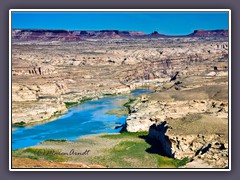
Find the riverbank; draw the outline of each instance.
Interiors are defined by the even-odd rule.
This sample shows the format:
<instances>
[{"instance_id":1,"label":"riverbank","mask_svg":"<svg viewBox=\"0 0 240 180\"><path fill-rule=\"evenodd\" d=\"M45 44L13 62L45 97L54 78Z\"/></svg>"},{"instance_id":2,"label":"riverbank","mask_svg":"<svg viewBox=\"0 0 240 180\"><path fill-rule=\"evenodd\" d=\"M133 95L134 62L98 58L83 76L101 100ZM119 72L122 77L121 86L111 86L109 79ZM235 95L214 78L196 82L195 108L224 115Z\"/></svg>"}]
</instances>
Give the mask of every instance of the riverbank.
<instances>
[{"instance_id":1,"label":"riverbank","mask_svg":"<svg viewBox=\"0 0 240 180\"><path fill-rule=\"evenodd\" d=\"M73 142L69 141L45 141L38 145L30 148L26 148L13 151L13 158L24 158L38 160L41 164L41 161L61 162L75 164L77 169L79 163L88 166L92 164L96 164L102 167L111 168L175 168L180 167L186 164L188 160L184 159L180 160L168 158L158 154L158 150L153 148L148 142L147 136L148 132L136 133L125 133L118 134L106 134L86 136L80 138ZM73 151L78 152L83 152L87 150L90 150L87 155L52 155L45 153L44 155L38 152L49 152L49 150L56 152L60 152L64 153ZM25 165L13 163L13 168L19 168Z\"/></svg>"},{"instance_id":2,"label":"riverbank","mask_svg":"<svg viewBox=\"0 0 240 180\"><path fill-rule=\"evenodd\" d=\"M141 83L132 84L131 87L132 88L125 86L121 89L118 88L118 89L110 91L104 91L106 90L96 93L97 92L92 92L88 94L85 94L81 96L80 95L72 97L71 99L68 97L66 101L62 100L60 105L56 106L56 103L54 106L56 107L46 108L47 103L50 106L46 100L45 101L44 103L40 101L28 102L27 103L21 102L23 106L27 105L28 106L34 106L35 104L35 108L28 112L32 115L27 114L24 118L20 118L17 122L15 118L12 122L12 126L15 127L19 127L32 126L49 122L55 120L60 117L67 113L69 109L75 106L91 101L109 97L119 96L126 95L130 95L132 91L140 89L149 89L149 87L147 87L145 82L143 82ZM149 81L147 82L148 86L150 83L150 89L154 89L154 82ZM44 108L40 107L38 107L38 105L42 106L46 106ZM71 94L66 95L71 96Z\"/></svg>"},{"instance_id":3,"label":"riverbank","mask_svg":"<svg viewBox=\"0 0 240 180\"><path fill-rule=\"evenodd\" d=\"M117 94L108 92L110 93L103 92L99 94L97 95L99 96L84 96L82 97L80 96L70 100L66 101L63 102L64 105L59 106L59 109L54 109L56 110L47 113L46 110L42 113L42 112L36 114L43 114L45 115L45 117L36 115L35 120L29 121L30 120L20 121L16 122L12 121L12 126L15 127L19 127L32 126L49 122L55 120L60 117L67 113L69 109L73 107L90 101L108 97L121 95L130 94L131 92L130 90L126 91L123 90ZM38 107L37 111L41 110ZM35 102L36 104L38 103L36 102ZM38 118L40 119L37 119Z\"/></svg>"},{"instance_id":4,"label":"riverbank","mask_svg":"<svg viewBox=\"0 0 240 180\"><path fill-rule=\"evenodd\" d=\"M73 140L79 137L92 134L107 133L113 133L120 132L125 122L127 114L116 115L109 112L124 108L126 112L128 110L123 105L128 101L131 96L136 97L141 94L149 93L153 91L146 89L131 90L131 94L119 95L110 95L108 94L105 98L101 98L93 100L87 99L90 101L85 100L83 104L73 106L69 109L67 113L59 117L57 120L31 126L31 128L25 127L16 127L14 132L12 132L12 140L13 138L12 147L13 149L22 148L35 145L40 142L50 138L50 139L54 139L65 138L68 140Z\"/></svg>"}]
</instances>

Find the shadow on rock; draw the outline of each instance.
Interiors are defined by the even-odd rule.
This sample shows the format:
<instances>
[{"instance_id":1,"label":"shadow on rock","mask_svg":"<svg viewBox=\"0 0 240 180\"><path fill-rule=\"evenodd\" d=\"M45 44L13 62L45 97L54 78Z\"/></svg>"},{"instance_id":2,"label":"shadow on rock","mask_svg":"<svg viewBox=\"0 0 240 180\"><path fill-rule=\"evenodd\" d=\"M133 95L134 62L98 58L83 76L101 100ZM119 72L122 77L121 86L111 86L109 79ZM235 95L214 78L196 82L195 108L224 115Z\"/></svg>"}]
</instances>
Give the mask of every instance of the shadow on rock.
<instances>
[{"instance_id":1,"label":"shadow on rock","mask_svg":"<svg viewBox=\"0 0 240 180\"><path fill-rule=\"evenodd\" d=\"M174 156L170 153L168 153L168 151L171 152L171 144L168 137L165 134L168 128L166 121L158 125L154 124L150 126L149 130L149 134L146 136L138 136L143 139L147 142L147 143L151 145L151 147L147 149L146 148L146 152L153 154L158 154L158 155L171 157Z\"/></svg>"},{"instance_id":2,"label":"shadow on rock","mask_svg":"<svg viewBox=\"0 0 240 180\"><path fill-rule=\"evenodd\" d=\"M147 143L151 145L151 147L146 149L146 152L153 154L157 154L162 156L166 156L166 152L165 154L161 149L162 149L160 143L157 141L148 137L149 136L138 136L143 139L147 142Z\"/></svg>"}]
</instances>

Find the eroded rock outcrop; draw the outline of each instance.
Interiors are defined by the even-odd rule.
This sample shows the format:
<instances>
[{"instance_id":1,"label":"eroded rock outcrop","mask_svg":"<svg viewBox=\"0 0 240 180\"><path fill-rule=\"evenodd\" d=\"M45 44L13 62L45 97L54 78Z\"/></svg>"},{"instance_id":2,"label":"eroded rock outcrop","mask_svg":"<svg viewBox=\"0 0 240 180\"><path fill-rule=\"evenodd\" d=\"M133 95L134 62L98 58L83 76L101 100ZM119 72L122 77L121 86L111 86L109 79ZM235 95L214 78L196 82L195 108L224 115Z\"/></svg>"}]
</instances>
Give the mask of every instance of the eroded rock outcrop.
<instances>
[{"instance_id":1,"label":"eroded rock outcrop","mask_svg":"<svg viewBox=\"0 0 240 180\"><path fill-rule=\"evenodd\" d=\"M140 97L132 104L130 114L127 119L125 127L126 131L132 132L149 131L147 138L151 140L150 143L155 149L157 146L159 154L163 154L169 157L180 159L187 158L191 161L184 167L193 168L201 167L210 168L228 168L228 104L227 71L223 69L214 69L223 73L223 76L210 76L207 72L214 67L197 67L202 69L202 73L197 74L189 68L187 70L190 76L187 76L181 72L171 81L161 83L155 86L155 93L149 94L144 98ZM190 67L195 69L196 67Z\"/></svg>"},{"instance_id":2,"label":"eroded rock outcrop","mask_svg":"<svg viewBox=\"0 0 240 180\"><path fill-rule=\"evenodd\" d=\"M170 131L175 131L173 127L168 126L166 121L165 121L158 124L154 124L150 127L148 137L158 143L160 149L163 153L169 157L175 158L179 159L188 158L192 161L196 159L200 159L211 166L216 167L224 168L228 166L228 143L227 138L220 134L209 134L201 135L203 134L180 135L176 135Z\"/></svg>"},{"instance_id":3,"label":"eroded rock outcrop","mask_svg":"<svg viewBox=\"0 0 240 180\"><path fill-rule=\"evenodd\" d=\"M43 75L41 76L47 75L51 75L57 73L56 69L53 66L49 65L37 65L27 64L29 65L18 67L13 67L12 73L14 76L17 75Z\"/></svg>"},{"instance_id":4,"label":"eroded rock outcrop","mask_svg":"<svg viewBox=\"0 0 240 180\"><path fill-rule=\"evenodd\" d=\"M188 36L197 37L208 37L212 36L219 37L219 36L228 37L228 30L194 30L194 32Z\"/></svg>"}]
</instances>

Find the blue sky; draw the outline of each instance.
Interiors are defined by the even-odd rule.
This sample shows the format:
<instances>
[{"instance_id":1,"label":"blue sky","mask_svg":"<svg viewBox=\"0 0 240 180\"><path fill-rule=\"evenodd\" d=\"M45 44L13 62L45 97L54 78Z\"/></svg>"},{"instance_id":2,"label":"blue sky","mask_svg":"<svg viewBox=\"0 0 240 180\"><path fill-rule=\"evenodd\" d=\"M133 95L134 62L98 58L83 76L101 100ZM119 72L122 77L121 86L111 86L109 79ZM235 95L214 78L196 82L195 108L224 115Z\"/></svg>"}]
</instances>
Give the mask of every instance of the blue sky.
<instances>
[{"instance_id":1,"label":"blue sky","mask_svg":"<svg viewBox=\"0 0 240 180\"><path fill-rule=\"evenodd\" d=\"M17 29L55 29L78 30L125 30L142 31L146 33L150 33L154 31L158 31L159 33L171 35L181 35L188 34L197 29L211 30L220 29L228 29L228 12L12 12L12 28Z\"/></svg>"}]
</instances>

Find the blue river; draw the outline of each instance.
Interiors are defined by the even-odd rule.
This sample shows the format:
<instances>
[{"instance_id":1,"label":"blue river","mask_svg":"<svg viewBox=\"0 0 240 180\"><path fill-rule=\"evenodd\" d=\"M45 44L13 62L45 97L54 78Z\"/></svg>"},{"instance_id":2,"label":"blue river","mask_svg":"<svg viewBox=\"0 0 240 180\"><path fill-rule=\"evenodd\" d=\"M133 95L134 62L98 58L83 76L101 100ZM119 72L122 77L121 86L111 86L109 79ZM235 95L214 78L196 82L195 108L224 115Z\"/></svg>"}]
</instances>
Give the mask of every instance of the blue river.
<instances>
[{"instance_id":1,"label":"blue river","mask_svg":"<svg viewBox=\"0 0 240 180\"><path fill-rule=\"evenodd\" d=\"M117 127L121 127L121 125L125 124L126 116L119 117L115 115L105 114L110 110L121 108L123 103L127 101L132 96L138 96L142 94L147 94L153 92L147 89L138 89L133 91L128 95L124 95L107 97L92 101L87 102L83 104L75 106L69 109L68 112L57 119L46 123L32 126L28 127L20 127L16 128L12 133L12 150L33 146L45 140L52 139L59 139L74 140L82 136L93 134L106 133L116 133L121 131L121 128L115 128Z\"/></svg>"}]
</instances>

